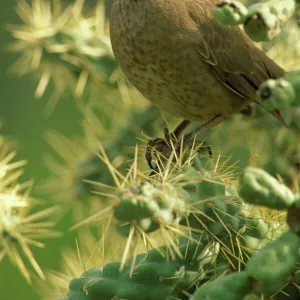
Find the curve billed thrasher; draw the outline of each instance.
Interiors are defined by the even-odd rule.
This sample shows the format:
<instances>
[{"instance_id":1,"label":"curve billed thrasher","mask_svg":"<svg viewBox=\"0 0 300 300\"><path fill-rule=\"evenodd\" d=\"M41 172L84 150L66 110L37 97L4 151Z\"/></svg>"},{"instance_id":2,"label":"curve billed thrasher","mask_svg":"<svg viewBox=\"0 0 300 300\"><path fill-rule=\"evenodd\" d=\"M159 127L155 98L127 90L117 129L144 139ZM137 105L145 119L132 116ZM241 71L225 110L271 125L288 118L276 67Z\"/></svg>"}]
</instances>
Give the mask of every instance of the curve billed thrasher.
<instances>
[{"instance_id":1,"label":"curve billed thrasher","mask_svg":"<svg viewBox=\"0 0 300 300\"><path fill-rule=\"evenodd\" d=\"M237 26L223 26L214 19L211 9L220 1L214 0L114 0L110 24L110 33L113 52L123 71L131 83L147 98L160 109L166 111L172 115L185 119L174 132L177 137L181 134L184 128L192 121L202 121L207 123L192 133L193 135L217 124L236 113L241 112L246 113L250 111L250 104L256 101L256 92L261 83L270 78L277 78L282 76L284 71L252 42ZM272 112L276 115L280 117L279 112Z\"/></svg>"}]
</instances>

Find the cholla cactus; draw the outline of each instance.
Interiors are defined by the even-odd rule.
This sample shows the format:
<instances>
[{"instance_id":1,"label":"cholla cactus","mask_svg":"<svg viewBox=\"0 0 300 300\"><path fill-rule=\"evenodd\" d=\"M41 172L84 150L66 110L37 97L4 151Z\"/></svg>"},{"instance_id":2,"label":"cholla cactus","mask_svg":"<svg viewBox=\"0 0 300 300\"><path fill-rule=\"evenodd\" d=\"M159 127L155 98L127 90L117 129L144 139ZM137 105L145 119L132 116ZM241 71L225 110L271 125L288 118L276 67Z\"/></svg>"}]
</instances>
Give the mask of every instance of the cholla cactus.
<instances>
[{"instance_id":1,"label":"cholla cactus","mask_svg":"<svg viewBox=\"0 0 300 300\"><path fill-rule=\"evenodd\" d=\"M217 20L221 23L225 25L234 25L243 24L245 21L248 15L248 11L247 9L241 2L233 0L225 0L227 1L222 1L216 5L216 6L213 10L213 12Z\"/></svg>"},{"instance_id":2,"label":"cholla cactus","mask_svg":"<svg viewBox=\"0 0 300 300\"><path fill-rule=\"evenodd\" d=\"M89 91L96 81L99 90L102 82L102 88L107 89L107 84L111 88L121 88L121 93L125 88L125 83L112 53L109 37L107 33L107 26L103 1L99 0L91 16L84 16L83 12L84 6L84 0L78 0L64 9L60 1L32 1L32 7L25 0L18 1L17 12L24 24L20 26L9 26L11 33L16 40L9 50L22 54L12 69L19 74L33 73L38 76L39 82L36 91L36 97L42 96L51 79L55 86L52 106L58 100L64 90L68 88L78 96L82 95L89 83Z\"/></svg>"},{"instance_id":3,"label":"cholla cactus","mask_svg":"<svg viewBox=\"0 0 300 300\"><path fill-rule=\"evenodd\" d=\"M68 247L64 247L61 251L62 261L61 271L59 272L51 270L45 271L46 280L35 280L34 283L40 287L38 291L40 294L40 299L45 300L52 300L65 295L68 291L68 285L71 280L79 274L94 266L104 265L110 261L108 259L112 260L120 255L123 250L122 247L116 247L115 243L108 243L104 237L98 238L101 236L100 231L96 234L90 230L84 229L78 233L76 242L73 243L72 248Z\"/></svg>"},{"instance_id":4,"label":"cholla cactus","mask_svg":"<svg viewBox=\"0 0 300 300\"><path fill-rule=\"evenodd\" d=\"M113 178L106 168L104 163L99 159L98 155L99 141L101 141L114 168L125 170L129 165L134 156L131 150L137 142L136 136L139 134L140 128L144 128L144 135L152 136L161 122L158 118L159 112L153 107L147 108L141 111L127 112L130 117L126 123L125 110L121 119L118 112L111 112L110 116L115 120L108 125L95 114L90 107L85 107L85 115L82 123L83 135L69 138L57 132L49 130L46 135L46 140L57 155L47 155L45 158L45 163L53 175L39 185L39 190L50 194L55 203L65 203L60 212L62 217L70 210L72 210L75 221L78 221L88 214L100 209L102 200L99 200L99 187L91 185L91 182L100 182L107 185L112 185L114 182ZM111 132L117 132L114 138L111 137ZM118 151L121 147L123 149L122 154ZM130 137L125 139L124 136Z\"/></svg>"},{"instance_id":5,"label":"cholla cactus","mask_svg":"<svg viewBox=\"0 0 300 300\"><path fill-rule=\"evenodd\" d=\"M83 122L84 137L77 136L73 138L69 138L57 132L49 130L46 135L46 140L56 153L56 155L47 155L44 162L51 172L51 176L39 185L39 191L48 193L56 204L63 203L62 209L60 211L60 217L65 216L67 212L72 211L73 217L77 221L83 218L87 213L91 213L100 208L97 202L97 195L91 193L90 185L86 180L99 181L103 180L102 176L103 165L97 155L98 138L105 135L105 131L100 122L93 122L92 115L90 115L87 122ZM98 191L95 187L94 192Z\"/></svg>"},{"instance_id":6,"label":"cholla cactus","mask_svg":"<svg viewBox=\"0 0 300 300\"><path fill-rule=\"evenodd\" d=\"M257 92L261 105L265 108L270 110L275 109L283 109L291 107L298 107L300 100L300 71L289 72L289 73L285 75L285 78L281 78L276 80L271 79L266 81L262 84Z\"/></svg>"},{"instance_id":7,"label":"cholla cactus","mask_svg":"<svg viewBox=\"0 0 300 300\"><path fill-rule=\"evenodd\" d=\"M54 223L45 220L59 209L56 207L50 208L34 213L30 213L34 203L29 197L29 193L31 186L31 182L20 184L16 181L22 173L20 169L25 163L25 161L13 162L14 153L7 150L5 145L1 145L0 152L0 242L0 261L7 255L12 263L16 265L27 281L31 282L31 277L25 262L23 260L27 259L32 268L41 278L45 279L44 274L34 257L30 247L34 246L42 248L45 245L36 239L48 237L59 237L58 233L51 230Z\"/></svg>"},{"instance_id":8,"label":"cholla cactus","mask_svg":"<svg viewBox=\"0 0 300 300\"><path fill-rule=\"evenodd\" d=\"M15 152L11 151L10 150L6 145L4 140L5 139L1 136L0 137L1 140L3 138L0 142L0 189L4 189L6 188L19 177L22 173L22 172L20 168L24 166L26 164L25 160L14 162L13 160L16 154Z\"/></svg>"},{"instance_id":9,"label":"cholla cactus","mask_svg":"<svg viewBox=\"0 0 300 300\"><path fill-rule=\"evenodd\" d=\"M268 55L270 57L274 60L288 72L289 71L297 70L300 62L300 41L295 40L295 36L299 35L300 29L296 22L292 19L283 27L280 33L277 38L270 41L264 42L262 44L262 48Z\"/></svg>"},{"instance_id":10,"label":"cholla cactus","mask_svg":"<svg viewBox=\"0 0 300 300\"><path fill-rule=\"evenodd\" d=\"M171 299L175 297L182 299L187 295L193 294L197 288L207 282L213 281L222 274L237 271L243 271L238 277L243 276L247 289L232 290L233 299L239 299L236 294L244 295L253 292L248 275L244 274L247 265L252 263L251 256L280 235L284 228L273 216L273 221L266 218L263 211L246 203L239 197L236 182L220 177L216 168L205 169L202 159L191 156L182 166L181 162L175 166L167 164L167 168L145 182L144 176L137 171L137 160L125 177L113 169L102 149L101 156L113 174L117 187L115 194L110 195L116 199L104 210L76 225L76 227L108 218L110 225L113 217L117 222L117 230L123 235L128 236L122 260L115 263L109 263L102 267L93 268L83 273L81 277L71 280L70 290L66 299L81 297L85 299L109 299L116 297L127 299ZM146 246L152 250L137 255L136 244L143 239ZM157 246L158 232L160 236L160 241L165 245ZM200 296L207 291L199 288ZM240 195L252 195L241 190ZM289 190L292 201L296 198ZM290 265L295 265L297 261L291 260ZM132 258L128 260L132 246ZM195 299L201 299L196 291ZM209 293L218 291L211 288ZM151 282L151 292L147 291ZM220 295L225 291L218 289ZM274 280L279 285L283 282ZM273 189L277 190L273 181ZM271 290L263 290L268 294ZM286 267L289 273L291 267ZM281 279L286 277L282 274Z\"/></svg>"},{"instance_id":11,"label":"cholla cactus","mask_svg":"<svg viewBox=\"0 0 300 300\"><path fill-rule=\"evenodd\" d=\"M129 235L121 262L111 262L102 267L92 268L71 281L68 296L60 299L80 298L85 299L111 299L115 297L130 299L185 299L185 296L193 294L192 299L202 299L207 296L213 299L241 299L248 294L255 293L269 295L277 292L280 287L285 285L285 281L295 268L298 260L298 249L300 241L297 235L299 228L299 220L293 216L293 222L289 223L291 230L280 235L285 227L265 221L259 209L245 203L237 194L236 186L218 179L203 177L201 164L196 157L195 167L184 165L176 175L170 175L169 179L173 186L172 188L158 181L147 182L133 186L129 189L120 186L115 195L117 202L108 208L116 219L128 226L129 230L121 230L121 234ZM298 210L298 197L285 187L276 186L276 181L262 171L247 169L242 179L239 193L243 198L252 200L252 194L257 193L256 203L273 208L289 209L289 215ZM137 255L134 249L132 259L127 260L130 247L136 244L135 237L140 236L150 248L148 252ZM164 245L156 247L149 232L160 230ZM105 214L107 218L108 209L83 221L80 225L97 220ZM279 258L281 263L271 277L269 269ZM137 169L124 178L138 180ZM217 279L223 273L237 272L237 273ZM289 197L289 202L284 202L286 193ZM114 170L117 183L119 174ZM103 152L103 159L108 163L107 158ZM277 238L277 240L265 248L270 242ZM257 176L264 176L264 182ZM256 256L251 256L263 248ZM252 176L253 180L246 179ZM268 190L269 196L265 198Z\"/></svg>"},{"instance_id":12,"label":"cholla cactus","mask_svg":"<svg viewBox=\"0 0 300 300\"><path fill-rule=\"evenodd\" d=\"M214 10L215 17L223 24L230 25L244 24L245 31L249 36L252 39L256 42L270 40L279 34L282 26L294 15L296 8L296 4L295 0L265 0L251 6L247 9L243 4L238 1L232 0L225 0L217 4Z\"/></svg>"},{"instance_id":13,"label":"cholla cactus","mask_svg":"<svg viewBox=\"0 0 300 300\"><path fill-rule=\"evenodd\" d=\"M254 41L258 41L269 40L273 38L278 35L280 31L282 26L294 15L296 4L294 0L282 0L278 1L270 0L272 1L266 0L254 5L250 6L248 16L244 24L245 31Z\"/></svg>"}]
</instances>

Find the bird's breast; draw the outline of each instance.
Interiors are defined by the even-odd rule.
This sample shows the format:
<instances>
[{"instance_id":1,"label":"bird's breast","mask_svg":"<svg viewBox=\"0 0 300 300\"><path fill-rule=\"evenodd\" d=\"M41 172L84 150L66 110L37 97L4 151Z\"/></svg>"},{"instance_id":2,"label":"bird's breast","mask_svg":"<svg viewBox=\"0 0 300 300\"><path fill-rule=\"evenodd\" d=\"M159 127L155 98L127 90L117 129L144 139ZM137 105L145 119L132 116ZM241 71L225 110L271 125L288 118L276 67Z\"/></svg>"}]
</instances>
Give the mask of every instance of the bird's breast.
<instances>
[{"instance_id":1,"label":"bird's breast","mask_svg":"<svg viewBox=\"0 0 300 300\"><path fill-rule=\"evenodd\" d=\"M221 85L211 71L209 65L202 60L194 44L187 43L186 37L193 31L186 31L186 27L177 27L181 20L178 16L172 23L165 14L155 19L143 12L134 16L132 11L127 14L119 13L129 8L124 7L124 2L120 0L116 3L123 7L115 7L113 12L110 31L113 51L122 69L129 80L144 96L161 109L167 111L172 115L192 120L207 120L218 114L229 115L234 111L238 111L243 105L242 101L228 89ZM234 96L238 99L233 101Z\"/></svg>"},{"instance_id":2,"label":"bird's breast","mask_svg":"<svg viewBox=\"0 0 300 300\"><path fill-rule=\"evenodd\" d=\"M144 48L142 43L135 47L127 50L127 59L122 59L121 67L131 83L147 98L155 105L161 109L168 112L172 115L183 118L193 120L209 120L218 114L229 115L234 112L239 110L243 105L243 101L219 83L210 71L209 65L200 59L196 51L182 49L178 51L170 48L164 47L160 50L159 43L151 51L151 47ZM236 97L236 101L231 101Z\"/></svg>"}]
</instances>

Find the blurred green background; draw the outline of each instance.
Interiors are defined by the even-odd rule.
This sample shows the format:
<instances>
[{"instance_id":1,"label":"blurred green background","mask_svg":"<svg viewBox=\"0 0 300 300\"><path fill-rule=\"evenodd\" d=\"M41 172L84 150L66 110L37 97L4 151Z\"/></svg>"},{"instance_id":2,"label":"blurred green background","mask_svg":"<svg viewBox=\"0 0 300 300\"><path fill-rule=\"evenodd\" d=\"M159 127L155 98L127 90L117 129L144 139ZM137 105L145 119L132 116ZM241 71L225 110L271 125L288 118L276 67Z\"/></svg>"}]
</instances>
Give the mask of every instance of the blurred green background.
<instances>
[{"instance_id":1,"label":"blurred green background","mask_svg":"<svg viewBox=\"0 0 300 300\"><path fill-rule=\"evenodd\" d=\"M43 112L50 92L48 92L40 99L35 99L34 94L36 83L31 76L18 77L9 73L9 69L15 60L17 56L7 52L6 47L12 40L9 33L5 28L7 24L19 24L20 22L15 12L16 0L0 0L0 20L1 24L0 35L0 43L1 47L0 62L1 69L0 78L1 85L0 102L0 120L4 123L0 131L16 144L18 150L17 159L26 159L28 163L25 168L25 173L22 177L23 181L31 178L35 178L35 187L37 187L40 181L47 176L48 172L43 163L43 157L45 153L52 150L45 141L44 136L45 129L56 129L65 134L74 136L79 129L79 115L74 104L74 99L66 96L60 101L51 116L47 118ZM34 287L27 284L25 280L21 276L17 268L10 263L7 256L0 265L0 300L13 300L22 299L35 300L39 298L34 291ZM74 233L67 234L61 239L48 239L44 241L46 246L46 249L33 249L37 259L43 269L57 269L61 261L59 249L67 244L75 246ZM64 228L70 223L67 217L65 220L61 221L57 229ZM40 198L47 200L46 195L44 197L39 193ZM33 190L33 197L38 193Z\"/></svg>"},{"instance_id":2,"label":"blurred green background","mask_svg":"<svg viewBox=\"0 0 300 300\"><path fill-rule=\"evenodd\" d=\"M37 77L32 75L20 76L13 74L9 69L21 54L10 53L7 48L14 40L7 28L9 24L17 25L22 23L15 10L18 0L0 0L0 63L1 69L0 120L0 135L5 136L6 141L11 142L17 153L16 160L26 160L25 172L18 181L23 182L34 178L34 186L31 195L42 200L44 204L33 208L37 211L53 204L48 193L41 191L39 186L51 173L44 164L46 154L56 155L55 151L50 147L45 138L46 130L55 130L71 138L82 134L82 116L79 112L74 101L74 95L67 92L61 98L51 114L47 117L46 106L54 91L53 86L50 84L45 93L40 99L35 99L35 92L37 85ZM71 212L60 220L55 229L60 232L64 232L64 238L40 240L46 244L44 249L31 247L35 258L43 271L52 270L59 271L62 263L61 250L68 247L76 250L76 232L69 232L68 228L73 224ZM35 300L40 299L40 288L35 284L31 287L20 274L19 270L13 265L6 256L0 265L0 300L13 300L22 299ZM94 7L98 0L85 0L84 8ZM105 8L109 16L112 0L107 0ZM62 4L75 3L75 0L61 0ZM34 272L32 272L34 282L35 278ZM81 101L87 100L82 97ZM32 1L27 1L30 5Z\"/></svg>"}]
</instances>

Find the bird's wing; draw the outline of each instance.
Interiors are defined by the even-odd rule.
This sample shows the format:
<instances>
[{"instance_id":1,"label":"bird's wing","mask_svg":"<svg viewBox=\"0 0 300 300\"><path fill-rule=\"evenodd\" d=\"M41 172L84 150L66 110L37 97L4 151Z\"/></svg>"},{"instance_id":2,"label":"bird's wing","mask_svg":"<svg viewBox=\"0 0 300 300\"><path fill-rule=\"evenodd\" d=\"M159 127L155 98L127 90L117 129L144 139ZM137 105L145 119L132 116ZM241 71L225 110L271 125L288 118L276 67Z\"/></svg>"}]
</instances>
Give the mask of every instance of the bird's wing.
<instances>
[{"instance_id":1,"label":"bird's wing","mask_svg":"<svg viewBox=\"0 0 300 300\"><path fill-rule=\"evenodd\" d=\"M185 0L189 20L197 27L197 33L200 37L195 41L195 45L200 57L210 65L218 80L232 90L241 96L255 101L256 97L255 93L262 82L270 78L276 78L281 77L284 73L283 69L279 67L276 63L269 59L265 53L256 47L250 39L242 32L238 26L225 26L218 23L212 14L212 6L219 1L213 0Z\"/></svg>"}]
</instances>

